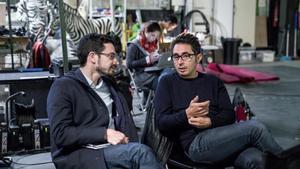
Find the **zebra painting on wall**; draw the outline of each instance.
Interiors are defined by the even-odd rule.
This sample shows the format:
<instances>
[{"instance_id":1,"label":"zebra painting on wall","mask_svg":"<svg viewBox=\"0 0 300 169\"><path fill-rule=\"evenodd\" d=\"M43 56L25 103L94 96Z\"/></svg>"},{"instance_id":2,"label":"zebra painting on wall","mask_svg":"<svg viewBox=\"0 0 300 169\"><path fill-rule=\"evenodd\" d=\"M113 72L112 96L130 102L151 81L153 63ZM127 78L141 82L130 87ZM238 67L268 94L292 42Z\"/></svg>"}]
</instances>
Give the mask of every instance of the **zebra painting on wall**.
<instances>
[{"instance_id":1,"label":"zebra painting on wall","mask_svg":"<svg viewBox=\"0 0 300 169\"><path fill-rule=\"evenodd\" d=\"M121 37L122 28L120 20L115 19L115 30L112 30L113 26L112 25L113 23L109 17L105 17L96 19L87 19L81 16L77 9L81 6L78 6L74 9L72 4L77 4L77 0L64 0L64 11L66 27L66 31L69 36L70 40L68 39L69 56L74 57L76 54L76 48L81 37L89 33L98 33L105 34L112 31L120 37ZM30 33L37 37L39 41L44 40L46 27L50 27L50 28L55 30L59 29L59 15L56 8L57 4L53 4L53 1L47 0L20 0L18 7L18 11L22 20L28 22L28 25ZM50 18L47 18L47 14L49 14ZM50 22L47 21L50 20Z\"/></svg>"},{"instance_id":2,"label":"zebra painting on wall","mask_svg":"<svg viewBox=\"0 0 300 169\"><path fill-rule=\"evenodd\" d=\"M104 17L96 19L84 19L79 13L77 9L73 8L65 1L64 6L64 11L66 27L66 31L69 35L74 44L74 47L78 47L77 46L79 42L80 38L87 34L92 33L96 33L105 34L111 31L114 31L120 38L121 36L122 29L120 20L116 19L115 22L115 30L112 30L112 25L113 23L109 17ZM73 56L75 51L76 50L72 50Z\"/></svg>"},{"instance_id":3,"label":"zebra painting on wall","mask_svg":"<svg viewBox=\"0 0 300 169\"><path fill-rule=\"evenodd\" d=\"M20 22L24 22L26 28L29 33L29 36L34 36L36 41L41 41L45 40L46 32L50 29L55 31L59 29L59 23L57 19L55 17L57 16L57 12L55 9L54 4L49 3L45 0L20 0L17 4L17 18Z\"/></svg>"}]
</instances>

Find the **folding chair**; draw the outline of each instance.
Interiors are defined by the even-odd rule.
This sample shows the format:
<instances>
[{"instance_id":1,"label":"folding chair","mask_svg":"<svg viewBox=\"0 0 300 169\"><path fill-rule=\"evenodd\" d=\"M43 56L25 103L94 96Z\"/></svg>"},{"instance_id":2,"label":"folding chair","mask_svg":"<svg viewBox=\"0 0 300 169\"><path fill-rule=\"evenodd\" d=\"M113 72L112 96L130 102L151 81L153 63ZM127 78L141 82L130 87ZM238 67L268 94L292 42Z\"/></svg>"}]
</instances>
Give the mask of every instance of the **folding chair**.
<instances>
[{"instance_id":1,"label":"folding chair","mask_svg":"<svg viewBox=\"0 0 300 169\"><path fill-rule=\"evenodd\" d=\"M146 119L145 124L142 135L141 142L144 144L148 145L153 150L157 157L162 163L162 164L166 164L166 168L169 169L224 169L224 168L211 163L196 163L190 160L188 156L185 154L180 145L177 144L161 134L158 130L155 119L155 115L154 104L152 103L151 102L150 107L147 111Z\"/></svg>"}]
</instances>

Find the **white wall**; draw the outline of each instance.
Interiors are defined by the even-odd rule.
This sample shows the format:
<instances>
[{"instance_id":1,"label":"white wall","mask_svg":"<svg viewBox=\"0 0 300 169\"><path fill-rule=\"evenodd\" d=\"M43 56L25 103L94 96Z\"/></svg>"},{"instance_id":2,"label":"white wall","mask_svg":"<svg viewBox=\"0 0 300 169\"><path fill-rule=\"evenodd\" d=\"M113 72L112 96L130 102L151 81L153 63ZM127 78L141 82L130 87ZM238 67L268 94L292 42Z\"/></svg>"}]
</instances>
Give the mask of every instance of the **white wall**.
<instances>
[{"instance_id":1,"label":"white wall","mask_svg":"<svg viewBox=\"0 0 300 169\"><path fill-rule=\"evenodd\" d=\"M220 37L222 36L227 37L232 37L233 33L233 1L235 0L187 0L187 4L186 9L188 11L195 9L201 10L206 16L210 24L210 33L212 34L211 41L213 45L221 45L220 41ZM199 22L197 19L200 17L196 15L193 18L193 22ZM198 25L198 27L194 27L193 31L197 31L201 30Z\"/></svg>"},{"instance_id":2,"label":"white wall","mask_svg":"<svg viewBox=\"0 0 300 169\"><path fill-rule=\"evenodd\" d=\"M222 37L220 36L228 37L232 37L233 35L233 0L215 0L214 13L214 18L215 22L214 22L216 29L216 30L220 29L222 30L216 31L216 37Z\"/></svg>"},{"instance_id":3,"label":"white wall","mask_svg":"<svg viewBox=\"0 0 300 169\"><path fill-rule=\"evenodd\" d=\"M192 4L193 4L193 9L195 9L199 10L204 13L204 14L207 18L211 26L211 23L210 19L212 15L212 7L213 1L211 0L194 0ZM193 22L204 22L202 18L203 17L198 17L201 15L199 14L195 14L193 17ZM205 31L205 26L194 26L193 31L198 32Z\"/></svg>"},{"instance_id":4,"label":"white wall","mask_svg":"<svg viewBox=\"0 0 300 169\"><path fill-rule=\"evenodd\" d=\"M243 40L243 44L245 42L249 42L250 44L255 45L255 25L256 13L255 15L256 9L256 0L235 0L235 4L236 8L235 7L234 23L233 36L239 38L240 38Z\"/></svg>"},{"instance_id":5,"label":"white wall","mask_svg":"<svg viewBox=\"0 0 300 169\"><path fill-rule=\"evenodd\" d=\"M210 29L212 36L212 41L211 39L212 44L217 45L221 45L220 40L220 36L227 37L242 38L244 42L248 42L254 45L255 41L255 20L256 0L187 0L187 11L195 9L201 10L206 16L210 23ZM200 18L196 15L193 19L193 22L198 22L197 18ZM194 27L193 31L199 31L198 27Z\"/></svg>"}]
</instances>

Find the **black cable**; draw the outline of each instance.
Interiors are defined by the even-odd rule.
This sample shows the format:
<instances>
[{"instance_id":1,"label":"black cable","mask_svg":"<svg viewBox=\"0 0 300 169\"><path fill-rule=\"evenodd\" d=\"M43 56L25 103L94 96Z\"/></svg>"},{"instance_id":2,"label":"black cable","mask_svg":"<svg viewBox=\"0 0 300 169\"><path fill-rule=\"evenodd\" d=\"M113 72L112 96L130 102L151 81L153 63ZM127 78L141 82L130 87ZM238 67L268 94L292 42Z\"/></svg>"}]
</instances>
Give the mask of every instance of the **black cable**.
<instances>
[{"instance_id":1,"label":"black cable","mask_svg":"<svg viewBox=\"0 0 300 169\"><path fill-rule=\"evenodd\" d=\"M14 156L26 154L30 156L30 155L34 155L40 153L48 152L50 151L50 147L45 147L42 149L38 150L32 149L34 150L23 150L17 151L13 154L10 156Z\"/></svg>"},{"instance_id":2,"label":"black cable","mask_svg":"<svg viewBox=\"0 0 300 169\"><path fill-rule=\"evenodd\" d=\"M51 161L44 162L38 163L21 163L15 162L11 160L11 164L20 165L32 166L36 165L40 165L49 164L53 162Z\"/></svg>"},{"instance_id":3,"label":"black cable","mask_svg":"<svg viewBox=\"0 0 300 169\"><path fill-rule=\"evenodd\" d=\"M9 167L11 164L11 160L6 158L7 157L1 157L0 162L1 160L4 164L1 164L1 168L3 165L6 167Z\"/></svg>"},{"instance_id":4,"label":"black cable","mask_svg":"<svg viewBox=\"0 0 300 169\"><path fill-rule=\"evenodd\" d=\"M52 163L52 161L48 161L39 163L22 163L16 162L22 159L30 156L35 155L42 152L47 152L45 148L44 150L38 150L24 151L20 151L13 154L12 156L21 155L23 153L31 153L33 154L28 154L17 159L15 163L15 160L14 162L12 158L8 157L4 157L1 159L0 160L4 162L3 163L7 166L11 166L12 164L19 165L27 165L25 166L38 165L48 164Z\"/></svg>"},{"instance_id":5,"label":"black cable","mask_svg":"<svg viewBox=\"0 0 300 169\"><path fill-rule=\"evenodd\" d=\"M203 20L204 21L198 24L205 25L205 32L203 33L208 34L210 33L210 26L208 21L206 17L203 12L202 12L199 10L193 10L189 12L184 16L183 23L185 29L189 27L189 25L191 18L194 13L199 13L201 16Z\"/></svg>"}]
</instances>

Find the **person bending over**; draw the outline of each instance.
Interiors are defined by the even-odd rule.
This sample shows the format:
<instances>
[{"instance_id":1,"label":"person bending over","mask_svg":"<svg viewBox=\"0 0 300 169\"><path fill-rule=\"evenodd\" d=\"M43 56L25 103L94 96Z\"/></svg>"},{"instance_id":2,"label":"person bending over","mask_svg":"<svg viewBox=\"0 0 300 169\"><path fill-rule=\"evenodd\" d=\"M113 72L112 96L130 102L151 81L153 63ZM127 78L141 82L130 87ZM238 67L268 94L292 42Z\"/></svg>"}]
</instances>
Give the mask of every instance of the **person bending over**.
<instances>
[{"instance_id":1,"label":"person bending over","mask_svg":"<svg viewBox=\"0 0 300 169\"><path fill-rule=\"evenodd\" d=\"M182 25L178 24L178 20L175 14L171 14L167 16L166 16L163 21L160 21L160 24L162 28L164 36L167 37L175 37L181 33L182 31L181 26Z\"/></svg>"},{"instance_id":2,"label":"person bending over","mask_svg":"<svg viewBox=\"0 0 300 169\"><path fill-rule=\"evenodd\" d=\"M136 83L138 87L146 87L155 90L157 85L159 74L157 73L151 73L145 72L145 68L152 66L159 60L158 47L159 49L159 41L161 34L161 29L159 23L152 21L145 23L145 24L140 32L140 36L136 39L128 43L127 47L126 60L126 64L129 69L134 71L134 78Z\"/></svg>"}]
</instances>

